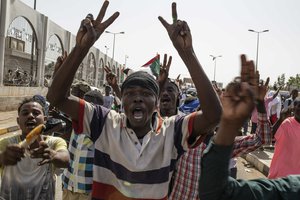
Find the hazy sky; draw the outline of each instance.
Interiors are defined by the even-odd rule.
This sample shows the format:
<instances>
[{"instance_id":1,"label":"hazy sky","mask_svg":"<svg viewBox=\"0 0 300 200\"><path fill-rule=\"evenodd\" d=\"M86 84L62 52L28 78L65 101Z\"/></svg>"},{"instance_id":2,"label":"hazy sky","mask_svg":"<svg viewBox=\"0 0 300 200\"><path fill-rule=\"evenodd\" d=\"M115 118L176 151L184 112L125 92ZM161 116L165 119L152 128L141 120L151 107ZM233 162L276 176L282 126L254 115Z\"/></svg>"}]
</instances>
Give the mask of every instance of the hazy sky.
<instances>
[{"instance_id":1,"label":"hazy sky","mask_svg":"<svg viewBox=\"0 0 300 200\"><path fill-rule=\"evenodd\" d=\"M270 31L260 34L258 68L263 79L269 76L272 84L277 78L279 74L285 73L287 77L300 73L300 66L297 59L300 55L300 0L253 0L249 1L235 0L177 0L177 6L178 18L187 21L192 32L194 49L198 58L209 78L213 80L214 64L210 55L223 55L217 59L216 80L226 84L239 74L240 64L239 56L242 52L255 61L256 57L256 50L257 34L247 31L251 29L258 31L267 29ZM190 76L187 69L174 48L168 36L166 31L157 18L159 14L171 23L171 0L155 0L151 1L141 0L111 0L106 14L106 18L116 11L120 11L120 16L107 30L114 32L124 31L125 35L116 35L115 52L115 59L120 63L125 63L125 55L130 56L127 60L127 67L137 69L158 53L162 55L166 53L174 57L170 71L170 77L174 78L179 74L185 77ZM78 29L81 20L89 13L97 15L104 0L37 0L37 10L50 18L54 22L75 34ZM105 46L109 46L108 55L112 57L113 39L113 34L103 33L95 46L105 53ZM21 0L33 8L34 0Z\"/></svg>"}]
</instances>

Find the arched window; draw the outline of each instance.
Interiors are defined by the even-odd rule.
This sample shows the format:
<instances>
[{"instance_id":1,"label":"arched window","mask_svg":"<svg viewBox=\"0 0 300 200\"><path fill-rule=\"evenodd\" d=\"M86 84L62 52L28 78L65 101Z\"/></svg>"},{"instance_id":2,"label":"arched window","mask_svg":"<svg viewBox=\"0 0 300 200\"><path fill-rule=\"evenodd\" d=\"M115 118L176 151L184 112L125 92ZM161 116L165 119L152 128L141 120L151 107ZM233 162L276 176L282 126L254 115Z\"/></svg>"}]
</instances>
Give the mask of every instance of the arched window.
<instances>
[{"instance_id":1,"label":"arched window","mask_svg":"<svg viewBox=\"0 0 300 200\"><path fill-rule=\"evenodd\" d=\"M99 88L103 86L104 82L104 62L102 58L101 57L100 62L98 73L99 73L98 76L98 86Z\"/></svg>"},{"instance_id":2,"label":"arched window","mask_svg":"<svg viewBox=\"0 0 300 200\"><path fill-rule=\"evenodd\" d=\"M64 50L63 49L62 43L60 38L56 35L51 35L48 40L46 52L45 57L45 61L44 80L44 85L47 86L46 83L51 80L54 70L54 66L56 62L58 57L62 55Z\"/></svg>"},{"instance_id":3,"label":"arched window","mask_svg":"<svg viewBox=\"0 0 300 200\"><path fill-rule=\"evenodd\" d=\"M96 64L95 57L93 53L90 53L88 56L88 64L86 74L86 80L89 84L94 86L95 85L96 73Z\"/></svg>"},{"instance_id":4,"label":"arched window","mask_svg":"<svg viewBox=\"0 0 300 200\"><path fill-rule=\"evenodd\" d=\"M5 47L4 72L4 85L32 86L36 86L37 82L37 59L38 61L37 52L37 38L34 30L32 25L27 19L22 16L17 16L11 23L8 28L7 33Z\"/></svg>"}]
</instances>

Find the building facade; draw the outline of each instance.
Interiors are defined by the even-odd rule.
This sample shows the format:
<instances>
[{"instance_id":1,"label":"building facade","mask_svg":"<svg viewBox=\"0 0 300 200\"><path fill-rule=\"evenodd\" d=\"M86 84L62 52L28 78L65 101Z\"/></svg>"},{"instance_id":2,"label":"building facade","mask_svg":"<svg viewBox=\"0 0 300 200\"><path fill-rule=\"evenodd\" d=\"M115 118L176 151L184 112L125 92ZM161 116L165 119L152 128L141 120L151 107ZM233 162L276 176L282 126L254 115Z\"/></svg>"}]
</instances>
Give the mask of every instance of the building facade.
<instances>
[{"instance_id":1,"label":"building facade","mask_svg":"<svg viewBox=\"0 0 300 200\"><path fill-rule=\"evenodd\" d=\"M19 0L1 0L0 3L0 86L0 98L15 96L22 96L24 90L26 90L28 95L37 91L42 91L46 92L52 78L52 74L54 70L54 65L58 56L62 55L65 50L68 54L75 45L75 36L52 21L46 16L33 9ZM112 59L95 47L92 47L80 66L76 74L76 79L80 80L84 80L94 87L102 87L105 82L105 76L104 65L109 66L115 74L120 75L122 65Z\"/></svg>"}]
</instances>

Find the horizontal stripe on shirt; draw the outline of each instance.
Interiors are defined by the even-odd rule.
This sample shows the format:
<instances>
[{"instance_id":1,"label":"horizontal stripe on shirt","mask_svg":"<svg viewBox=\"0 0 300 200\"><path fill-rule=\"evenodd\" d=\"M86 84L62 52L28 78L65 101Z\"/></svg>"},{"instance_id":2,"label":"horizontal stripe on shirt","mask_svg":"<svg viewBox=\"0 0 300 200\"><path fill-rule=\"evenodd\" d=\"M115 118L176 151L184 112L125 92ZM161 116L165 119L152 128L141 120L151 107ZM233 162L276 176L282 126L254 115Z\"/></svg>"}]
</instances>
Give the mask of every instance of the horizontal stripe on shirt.
<instances>
[{"instance_id":1,"label":"horizontal stripe on shirt","mask_svg":"<svg viewBox=\"0 0 300 200\"><path fill-rule=\"evenodd\" d=\"M95 157L100 158L102 159L95 159L95 163L94 164L100 167L102 167L112 171L118 179L120 179L124 181L127 181L134 184L136 183L147 184L152 184L163 183L169 181L169 172L174 170L176 164L176 160L172 159L171 162L171 166L161 167L163 168L153 170L141 171L142 172L131 171L126 168L120 164L113 161L111 159L109 155L97 150L95 150Z\"/></svg>"},{"instance_id":2,"label":"horizontal stripe on shirt","mask_svg":"<svg viewBox=\"0 0 300 200\"><path fill-rule=\"evenodd\" d=\"M94 181L93 184L93 191L92 196L93 196L92 200L109 200L107 199L116 200L167 200L167 197L162 198L158 199L157 198L153 199L147 198L133 198L127 197L125 196L114 187L110 185L97 182Z\"/></svg>"}]
</instances>

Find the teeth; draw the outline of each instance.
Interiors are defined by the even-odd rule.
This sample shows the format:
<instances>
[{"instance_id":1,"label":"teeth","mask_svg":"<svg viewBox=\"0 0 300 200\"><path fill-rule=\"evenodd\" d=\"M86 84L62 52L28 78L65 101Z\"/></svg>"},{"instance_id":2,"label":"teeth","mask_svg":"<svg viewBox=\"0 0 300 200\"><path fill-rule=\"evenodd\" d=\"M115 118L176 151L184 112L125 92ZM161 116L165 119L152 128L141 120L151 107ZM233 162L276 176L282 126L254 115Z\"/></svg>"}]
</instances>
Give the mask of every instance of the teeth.
<instances>
[{"instance_id":1,"label":"teeth","mask_svg":"<svg viewBox=\"0 0 300 200\"><path fill-rule=\"evenodd\" d=\"M133 112L133 116L135 120L136 119L139 120L143 118L143 112L140 110L136 110Z\"/></svg>"}]
</instances>

